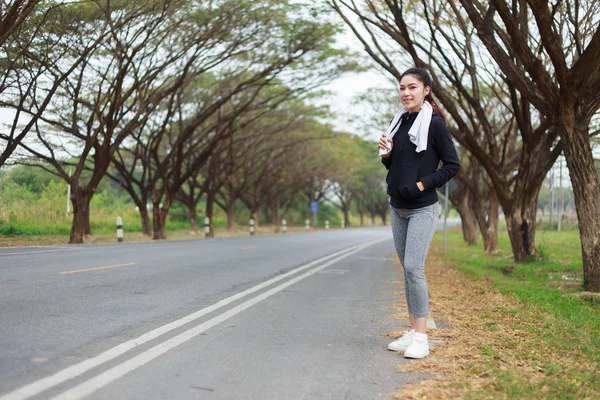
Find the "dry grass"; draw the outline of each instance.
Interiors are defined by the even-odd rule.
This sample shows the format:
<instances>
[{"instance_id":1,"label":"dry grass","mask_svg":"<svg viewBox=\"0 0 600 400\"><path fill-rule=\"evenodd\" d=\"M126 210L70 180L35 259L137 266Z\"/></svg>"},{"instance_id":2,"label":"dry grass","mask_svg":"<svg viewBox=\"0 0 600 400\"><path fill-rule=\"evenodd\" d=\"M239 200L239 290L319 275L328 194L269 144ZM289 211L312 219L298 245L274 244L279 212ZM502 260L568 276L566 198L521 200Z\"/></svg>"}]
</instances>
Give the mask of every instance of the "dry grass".
<instances>
[{"instance_id":1,"label":"dry grass","mask_svg":"<svg viewBox=\"0 0 600 400\"><path fill-rule=\"evenodd\" d=\"M600 293L590 292L578 292L571 295L574 297L584 298L585 299L592 302L600 303Z\"/></svg>"},{"instance_id":2,"label":"dry grass","mask_svg":"<svg viewBox=\"0 0 600 400\"><path fill-rule=\"evenodd\" d=\"M429 338L442 340L425 360L403 364L397 368L402 372L414 372L431 374L437 378L403 386L394 395L394 399L462 399L565 398L558 394L554 382L558 379L576 379L593 374L593 365L580 350L560 354L541 340L540 335L546 328L556 323L555 318L547 314L533 312L522 307L518 301L495 290L489 281L470 279L455 268L447 265L440 253L432 250L428 258L427 277L431 295L430 304L431 318L445 320L452 328L429 331ZM569 398L587 399L600 398L600 391L583 382L571 382L574 392ZM522 388L528 389L519 393Z\"/></svg>"}]
</instances>

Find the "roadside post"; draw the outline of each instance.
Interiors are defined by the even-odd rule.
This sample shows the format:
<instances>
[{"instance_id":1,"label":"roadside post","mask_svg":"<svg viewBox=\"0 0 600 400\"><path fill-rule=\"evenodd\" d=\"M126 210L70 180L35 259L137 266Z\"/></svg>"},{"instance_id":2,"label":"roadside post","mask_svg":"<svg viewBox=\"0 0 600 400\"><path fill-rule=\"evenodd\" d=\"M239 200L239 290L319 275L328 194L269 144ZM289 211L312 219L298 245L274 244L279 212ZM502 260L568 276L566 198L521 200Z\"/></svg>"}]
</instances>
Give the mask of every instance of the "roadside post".
<instances>
[{"instance_id":1,"label":"roadside post","mask_svg":"<svg viewBox=\"0 0 600 400\"><path fill-rule=\"evenodd\" d=\"M118 243L123 242L123 228L122 219L119 215L116 219L117 235L117 241L120 242Z\"/></svg>"},{"instance_id":2,"label":"roadside post","mask_svg":"<svg viewBox=\"0 0 600 400\"><path fill-rule=\"evenodd\" d=\"M444 210L443 231L443 251L445 254L447 247L447 223L448 209L449 187L449 183L448 181L445 185L444 206Z\"/></svg>"}]
</instances>

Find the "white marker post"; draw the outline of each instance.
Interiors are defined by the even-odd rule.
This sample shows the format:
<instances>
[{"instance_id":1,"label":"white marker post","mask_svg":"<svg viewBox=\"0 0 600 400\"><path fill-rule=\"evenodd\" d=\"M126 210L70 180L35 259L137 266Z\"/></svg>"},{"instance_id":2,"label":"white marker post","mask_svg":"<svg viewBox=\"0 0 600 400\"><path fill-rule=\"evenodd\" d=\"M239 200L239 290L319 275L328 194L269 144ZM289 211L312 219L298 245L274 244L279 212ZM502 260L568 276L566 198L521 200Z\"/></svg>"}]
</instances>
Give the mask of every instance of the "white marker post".
<instances>
[{"instance_id":1,"label":"white marker post","mask_svg":"<svg viewBox=\"0 0 600 400\"><path fill-rule=\"evenodd\" d=\"M286 233L287 227L287 222L284 218L282 221L282 232L285 233Z\"/></svg>"},{"instance_id":2,"label":"white marker post","mask_svg":"<svg viewBox=\"0 0 600 400\"><path fill-rule=\"evenodd\" d=\"M310 224L308 219L306 219L305 222L305 228L307 232L308 232L310 228Z\"/></svg>"},{"instance_id":3,"label":"white marker post","mask_svg":"<svg viewBox=\"0 0 600 400\"><path fill-rule=\"evenodd\" d=\"M250 219L249 223L250 227L250 235L253 236L254 236L255 232L255 228L254 223L255 225L254 219Z\"/></svg>"},{"instance_id":4,"label":"white marker post","mask_svg":"<svg viewBox=\"0 0 600 400\"><path fill-rule=\"evenodd\" d=\"M204 222L205 239L210 237L210 219L209 217L205 217Z\"/></svg>"},{"instance_id":5,"label":"white marker post","mask_svg":"<svg viewBox=\"0 0 600 400\"><path fill-rule=\"evenodd\" d=\"M123 242L123 230L122 219L119 215L116 219L117 233L117 241L119 242Z\"/></svg>"},{"instance_id":6,"label":"white marker post","mask_svg":"<svg viewBox=\"0 0 600 400\"><path fill-rule=\"evenodd\" d=\"M329 220L326 220L325 227L325 229L329 229L330 224Z\"/></svg>"},{"instance_id":7,"label":"white marker post","mask_svg":"<svg viewBox=\"0 0 600 400\"><path fill-rule=\"evenodd\" d=\"M344 229L345 227L345 222L343 219L341 222L341 228Z\"/></svg>"}]
</instances>

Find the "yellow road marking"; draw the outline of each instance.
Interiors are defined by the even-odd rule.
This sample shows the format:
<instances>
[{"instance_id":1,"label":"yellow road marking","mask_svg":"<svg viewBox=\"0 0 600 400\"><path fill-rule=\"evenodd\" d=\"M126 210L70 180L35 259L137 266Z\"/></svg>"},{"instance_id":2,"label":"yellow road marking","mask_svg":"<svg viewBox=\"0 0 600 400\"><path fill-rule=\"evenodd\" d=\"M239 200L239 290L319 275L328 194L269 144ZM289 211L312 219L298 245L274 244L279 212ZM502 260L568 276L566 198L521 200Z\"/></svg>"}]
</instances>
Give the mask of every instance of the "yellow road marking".
<instances>
[{"instance_id":1,"label":"yellow road marking","mask_svg":"<svg viewBox=\"0 0 600 400\"><path fill-rule=\"evenodd\" d=\"M125 264L121 264L109 266L98 267L86 269L70 271L66 271L60 272L59 273L63 275L68 275L77 273L93 271L106 269L123 267L128 266L134 265L136 263L129 263Z\"/></svg>"}]
</instances>

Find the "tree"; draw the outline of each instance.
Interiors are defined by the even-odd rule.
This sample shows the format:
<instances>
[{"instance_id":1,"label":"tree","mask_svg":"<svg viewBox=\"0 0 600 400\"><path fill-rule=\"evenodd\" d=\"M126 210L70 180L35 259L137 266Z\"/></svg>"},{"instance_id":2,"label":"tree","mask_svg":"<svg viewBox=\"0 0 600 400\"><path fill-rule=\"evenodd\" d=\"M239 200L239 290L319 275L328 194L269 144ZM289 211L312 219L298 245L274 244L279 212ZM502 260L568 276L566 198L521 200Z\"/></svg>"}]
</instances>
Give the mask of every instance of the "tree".
<instances>
[{"instance_id":1,"label":"tree","mask_svg":"<svg viewBox=\"0 0 600 400\"><path fill-rule=\"evenodd\" d=\"M14 116L7 133L0 132L0 139L4 142L0 157L0 167L5 164L21 143L41 119L51 102L65 82L89 57L98 47L106 35L108 25L106 21L82 21L81 15L67 11L72 7L60 4L47 4L43 7L36 8L37 1L16 1L0 9L2 20L0 24L0 74L0 93L3 97L0 101L0 107L14 110ZM90 40L79 40L73 34L74 31ZM75 45L78 51L72 51Z\"/></svg>"},{"instance_id":2,"label":"tree","mask_svg":"<svg viewBox=\"0 0 600 400\"><path fill-rule=\"evenodd\" d=\"M182 186L176 195L176 199L185 205L188 211L190 222L190 227L191 231L197 234L199 233L199 226L197 216L197 206L204 194L203 188L204 180L200 171L198 170L189 177L187 181L186 188Z\"/></svg>"},{"instance_id":3,"label":"tree","mask_svg":"<svg viewBox=\"0 0 600 400\"><path fill-rule=\"evenodd\" d=\"M380 2L368 0L365 7L359 8L354 1L329 1L331 5L351 28L373 60L399 81L401 72L396 66L402 63L409 63L429 70L434 80L433 92L453 119L450 129L457 141L469 151L486 171L505 214L514 257L517 262L525 261L535 253L535 200L544 177L561 150L561 143L556 141L557 133L546 118L538 118L532 113L529 100L518 93L506 80L506 76L488 67L491 56L480 51L481 47L473 38L474 26L462 17L461 11L454 2L441 3L436 1L411 2L405 5L391 0ZM397 52L393 46L402 46L410 60L395 58ZM355 24L346 15L346 10L357 17L359 22Z\"/></svg>"},{"instance_id":4,"label":"tree","mask_svg":"<svg viewBox=\"0 0 600 400\"><path fill-rule=\"evenodd\" d=\"M41 0L17 0L13 1L3 0L0 3L0 46L2 46L8 39L13 32L20 26L21 26Z\"/></svg>"},{"instance_id":5,"label":"tree","mask_svg":"<svg viewBox=\"0 0 600 400\"><path fill-rule=\"evenodd\" d=\"M385 169L377 162L371 162L368 167L360 171L360 178L361 184L356 192L355 202L362 226L364 225L364 214L368 213L372 220L375 216L379 216L385 226L387 222L387 216L390 210L389 199L386 190L387 185L385 181Z\"/></svg>"},{"instance_id":6,"label":"tree","mask_svg":"<svg viewBox=\"0 0 600 400\"><path fill-rule=\"evenodd\" d=\"M69 243L82 243L84 235L91 234L89 219L89 205L95 190L107 171L114 151L137 129L143 125L163 99L185 84L191 68L206 68L213 63L206 55L206 50L221 41L208 28L187 40L182 40L174 34L188 22L184 17L177 19L179 13L173 9L176 0L135 5L117 5L119 13L110 4L74 5L69 10L83 23L69 36L73 42L63 43L75 53L86 48L87 41L94 41L97 34L93 28L96 23L107 25L107 37L61 86L50 113L46 113L35 127L40 150L29 144L20 143L37 160L29 164L35 165L38 159L52 165L54 172L70 184L73 207L73 221ZM75 160L73 175L66 174L64 154ZM34 113L19 104L12 104L19 112ZM82 181L82 174L85 169L92 171L90 178ZM89 18L93 24L86 23Z\"/></svg>"},{"instance_id":7,"label":"tree","mask_svg":"<svg viewBox=\"0 0 600 400\"><path fill-rule=\"evenodd\" d=\"M234 138L231 159L235 169L226 179L226 193L230 195L227 203L231 204L234 198L238 198L248 209L257 227L259 222L258 213L261 208L268 207L277 233L281 220L281 207L288 208L293 200L292 194L296 193L299 187L298 182L303 182L303 175L312 169L311 159L306 157L317 145L313 142L321 138L318 131L323 130L315 120L317 109L294 101L281 109L274 111L255 121ZM225 192L220 196L225 198Z\"/></svg>"},{"instance_id":8,"label":"tree","mask_svg":"<svg viewBox=\"0 0 600 400\"><path fill-rule=\"evenodd\" d=\"M329 179L334 183L331 187L331 196L328 196L328 200L334 205L341 210L344 216L344 222L345 226L350 226L349 213L360 188L365 184L365 180L369 177L362 172L369 171L374 172L370 165L377 159L373 157L375 153L373 144L364 140L357 136L339 133L336 138L327 142L327 150L330 155L327 156L330 165L335 165L335 168L329 168Z\"/></svg>"},{"instance_id":9,"label":"tree","mask_svg":"<svg viewBox=\"0 0 600 400\"><path fill-rule=\"evenodd\" d=\"M600 13L598 3L593 1L561 2L554 4L539 0L523 0L517 1L491 0L485 4L477 0L459 0L476 29L476 33L506 77L507 82L519 91L524 99L535 107L548 121L551 130L557 132L561 139L574 190L580 233L583 260L584 286L587 290L600 291L600 189L590 144L590 122L600 107L600 29L597 23Z\"/></svg>"},{"instance_id":10,"label":"tree","mask_svg":"<svg viewBox=\"0 0 600 400\"><path fill-rule=\"evenodd\" d=\"M465 150L461 148L458 152L460 160L461 168L459 172L453 179L458 183L457 186L449 195L449 200L460 215L461 221L461 226L465 243L472 245L478 242L480 232L476 215L473 211L472 205L478 202L482 202L477 193L473 193L473 188L468 184L475 179L479 179L479 177L474 177L473 174L477 169L470 168L470 165L466 165L468 157ZM473 161L469 158L469 162Z\"/></svg>"}]
</instances>

